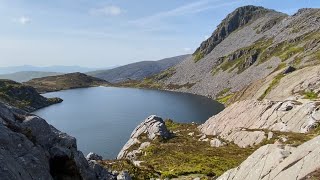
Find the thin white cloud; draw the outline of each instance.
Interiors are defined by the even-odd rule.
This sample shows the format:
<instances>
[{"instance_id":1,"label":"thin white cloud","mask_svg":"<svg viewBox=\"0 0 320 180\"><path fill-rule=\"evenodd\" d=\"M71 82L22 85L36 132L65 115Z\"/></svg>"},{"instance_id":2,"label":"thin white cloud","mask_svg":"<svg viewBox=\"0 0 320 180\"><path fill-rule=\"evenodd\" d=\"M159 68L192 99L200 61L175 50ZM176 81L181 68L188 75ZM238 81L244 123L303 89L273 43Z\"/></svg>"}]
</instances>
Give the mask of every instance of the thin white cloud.
<instances>
[{"instance_id":1,"label":"thin white cloud","mask_svg":"<svg viewBox=\"0 0 320 180\"><path fill-rule=\"evenodd\" d=\"M131 23L138 25L144 25L167 18L176 16L180 16L190 14L194 14L206 11L210 9L215 9L221 7L230 5L238 3L240 3L236 1L227 3L219 3L221 4L217 3L224 0L199 0L199 1L183 5L178 7L171 10L161 12L145 17L131 21Z\"/></svg>"},{"instance_id":2,"label":"thin white cloud","mask_svg":"<svg viewBox=\"0 0 320 180\"><path fill-rule=\"evenodd\" d=\"M22 17L16 18L15 17L14 22L24 25L31 23L31 21L32 21L30 17L24 16L20 16Z\"/></svg>"},{"instance_id":3,"label":"thin white cloud","mask_svg":"<svg viewBox=\"0 0 320 180\"><path fill-rule=\"evenodd\" d=\"M100 8L91 9L89 12L90 14L95 15L113 16L117 16L123 13L123 11L120 7L113 5L107 5L109 6L105 6Z\"/></svg>"},{"instance_id":4,"label":"thin white cloud","mask_svg":"<svg viewBox=\"0 0 320 180\"><path fill-rule=\"evenodd\" d=\"M184 50L182 51L188 52L192 51L192 49L187 47L182 49Z\"/></svg>"}]
</instances>

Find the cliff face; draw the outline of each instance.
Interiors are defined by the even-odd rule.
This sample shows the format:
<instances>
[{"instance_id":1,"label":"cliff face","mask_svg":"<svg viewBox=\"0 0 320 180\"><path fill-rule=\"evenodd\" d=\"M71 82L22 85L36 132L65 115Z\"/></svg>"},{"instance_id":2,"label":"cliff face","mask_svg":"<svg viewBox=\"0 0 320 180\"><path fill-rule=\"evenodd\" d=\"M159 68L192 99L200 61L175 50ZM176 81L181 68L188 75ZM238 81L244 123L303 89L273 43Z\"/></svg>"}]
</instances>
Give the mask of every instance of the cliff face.
<instances>
[{"instance_id":1,"label":"cliff face","mask_svg":"<svg viewBox=\"0 0 320 180\"><path fill-rule=\"evenodd\" d=\"M53 104L62 102L62 99L56 98L46 98L40 95L34 88L9 80L0 80L0 100L11 105L22 109L29 112L48 106Z\"/></svg>"},{"instance_id":2,"label":"cliff face","mask_svg":"<svg viewBox=\"0 0 320 180\"><path fill-rule=\"evenodd\" d=\"M94 161L87 161L81 152L77 150L76 139L66 134L59 131L47 123L41 118L18 109L0 103L0 147L0 175L2 180L10 180L14 179L18 180L45 179L76 179L93 179L113 179L116 178L101 167Z\"/></svg>"},{"instance_id":3,"label":"cliff face","mask_svg":"<svg viewBox=\"0 0 320 180\"><path fill-rule=\"evenodd\" d=\"M255 20L265 15L266 13L273 12L272 10L269 10L262 7L250 6L246 6L238 8L234 11L235 12L230 13L221 23L213 33L208 39L201 43L200 47L195 51L193 55L197 56L195 60L199 60L208 54L221 42L233 32L238 29Z\"/></svg>"}]
</instances>

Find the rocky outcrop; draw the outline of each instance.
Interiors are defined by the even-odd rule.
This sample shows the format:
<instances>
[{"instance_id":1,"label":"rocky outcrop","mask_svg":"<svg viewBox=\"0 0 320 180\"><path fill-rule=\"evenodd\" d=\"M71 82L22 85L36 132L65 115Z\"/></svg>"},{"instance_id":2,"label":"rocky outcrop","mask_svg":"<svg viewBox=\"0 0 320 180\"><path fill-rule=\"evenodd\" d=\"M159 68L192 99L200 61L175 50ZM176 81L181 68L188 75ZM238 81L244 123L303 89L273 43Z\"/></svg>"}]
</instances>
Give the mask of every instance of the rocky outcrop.
<instances>
[{"instance_id":1,"label":"rocky outcrop","mask_svg":"<svg viewBox=\"0 0 320 180\"><path fill-rule=\"evenodd\" d=\"M200 131L207 135L213 135L225 140L233 142L241 147L253 146L262 142L267 136L265 130L274 131L305 133L309 131L319 123L320 119L320 112L318 106L319 106L318 102L304 100L298 101L294 100L280 101L282 102L267 101L248 100L244 101L240 101L233 104L220 113L212 117L203 124L199 126Z\"/></svg>"},{"instance_id":2,"label":"rocky outcrop","mask_svg":"<svg viewBox=\"0 0 320 180\"><path fill-rule=\"evenodd\" d=\"M232 169L228 171L218 178L218 180L268 180L301 179L305 178L308 175L316 171L320 168L320 136L304 143L296 148L288 146L278 145L266 145L262 147L257 150L244 161L241 165L236 168Z\"/></svg>"},{"instance_id":3,"label":"rocky outcrop","mask_svg":"<svg viewBox=\"0 0 320 180\"><path fill-rule=\"evenodd\" d=\"M88 161L92 160L99 161L97 160L102 160L102 156L99 155L95 153L91 152L86 156L86 158Z\"/></svg>"},{"instance_id":4,"label":"rocky outcrop","mask_svg":"<svg viewBox=\"0 0 320 180\"><path fill-rule=\"evenodd\" d=\"M151 144L147 141L151 141L157 138L161 138L165 139L170 138L171 134L167 129L165 123L161 118L154 115L150 116L146 119L139 125L135 128L126 144L123 147L119 153L117 157L117 159L127 158L132 160L135 159L136 155L142 152L141 150L149 146ZM146 142L141 142L144 141Z\"/></svg>"},{"instance_id":5,"label":"rocky outcrop","mask_svg":"<svg viewBox=\"0 0 320 180\"><path fill-rule=\"evenodd\" d=\"M114 179L115 177L97 164L88 163L88 162L83 155L77 148L76 139L66 134L61 132L50 125L44 120L37 116L30 114L18 109L0 103L0 178L4 180L18 179L16 180L51 179L93 179Z\"/></svg>"},{"instance_id":6,"label":"rocky outcrop","mask_svg":"<svg viewBox=\"0 0 320 180\"><path fill-rule=\"evenodd\" d=\"M12 106L22 109L26 111L31 112L36 110L53 104L62 102L62 99L58 98L46 98L40 95L34 88L9 80L0 80L0 101L4 102Z\"/></svg>"},{"instance_id":7,"label":"rocky outcrop","mask_svg":"<svg viewBox=\"0 0 320 180\"><path fill-rule=\"evenodd\" d=\"M194 55L200 53L204 56L208 54L222 41L230 34L234 31L250 22L251 21L256 19L262 16L271 11L262 7L250 6L246 6L238 8L227 16L217 28L213 33L212 36L205 41L201 43L200 47L195 51Z\"/></svg>"}]
</instances>

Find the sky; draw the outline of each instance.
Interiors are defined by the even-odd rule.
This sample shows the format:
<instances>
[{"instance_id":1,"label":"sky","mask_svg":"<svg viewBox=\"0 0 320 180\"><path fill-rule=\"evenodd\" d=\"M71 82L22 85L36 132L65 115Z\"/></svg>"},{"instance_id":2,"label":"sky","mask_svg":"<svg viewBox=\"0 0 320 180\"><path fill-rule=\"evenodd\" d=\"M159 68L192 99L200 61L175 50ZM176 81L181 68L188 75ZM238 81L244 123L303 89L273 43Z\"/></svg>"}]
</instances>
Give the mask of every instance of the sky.
<instances>
[{"instance_id":1,"label":"sky","mask_svg":"<svg viewBox=\"0 0 320 180\"><path fill-rule=\"evenodd\" d=\"M121 65L144 60L157 60L178 55L193 53L200 43L210 36L216 27L226 15L238 7L246 5L257 5L283 12L289 14L294 14L298 9L307 7L320 8L320 0L0 0L0 67L7 66L29 65L40 66L63 65L75 65L87 67L107 67L117 65Z\"/></svg>"}]
</instances>

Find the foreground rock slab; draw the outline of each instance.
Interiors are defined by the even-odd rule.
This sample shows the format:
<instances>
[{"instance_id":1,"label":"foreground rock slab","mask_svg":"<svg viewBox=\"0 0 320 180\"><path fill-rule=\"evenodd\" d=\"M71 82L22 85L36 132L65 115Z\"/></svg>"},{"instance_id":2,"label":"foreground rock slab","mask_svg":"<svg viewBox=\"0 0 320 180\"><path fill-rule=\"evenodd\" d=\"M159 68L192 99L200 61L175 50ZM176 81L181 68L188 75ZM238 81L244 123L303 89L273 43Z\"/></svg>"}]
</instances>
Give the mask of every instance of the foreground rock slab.
<instances>
[{"instance_id":1,"label":"foreground rock slab","mask_svg":"<svg viewBox=\"0 0 320 180\"><path fill-rule=\"evenodd\" d=\"M262 147L257 150L250 156L239 166L235 168L228 171L218 178L218 180L280 180L303 179L309 174L316 171L320 168L320 136L317 137L295 148L289 146L277 145L266 145Z\"/></svg>"}]
</instances>

